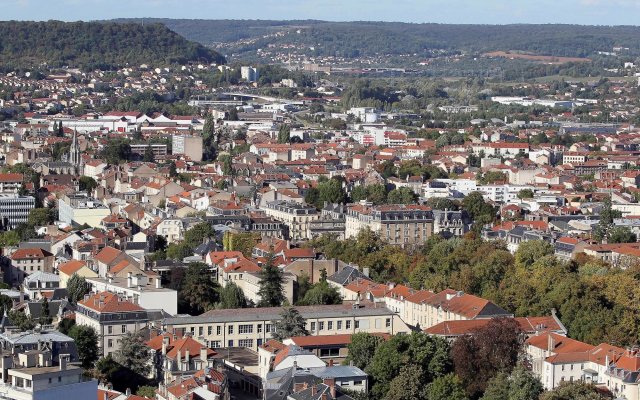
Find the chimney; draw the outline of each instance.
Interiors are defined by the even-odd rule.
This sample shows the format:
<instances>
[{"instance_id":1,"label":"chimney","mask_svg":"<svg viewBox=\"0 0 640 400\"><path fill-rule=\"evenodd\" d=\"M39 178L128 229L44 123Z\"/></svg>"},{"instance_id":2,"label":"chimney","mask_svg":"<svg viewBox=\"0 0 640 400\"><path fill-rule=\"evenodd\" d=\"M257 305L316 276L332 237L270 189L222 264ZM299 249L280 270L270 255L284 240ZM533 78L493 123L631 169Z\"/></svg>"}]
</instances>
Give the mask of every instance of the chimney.
<instances>
[{"instance_id":1,"label":"chimney","mask_svg":"<svg viewBox=\"0 0 640 400\"><path fill-rule=\"evenodd\" d=\"M63 371L67 369L67 364L69 361L70 355L68 354L61 354L59 357L59 370Z\"/></svg>"},{"instance_id":2,"label":"chimney","mask_svg":"<svg viewBox=\"0 0 640 400\"><path fill-rule=\"evenodd\" d=\"M178 370L180 370L181 363L182 359L182 354L181 350L178 350L177 354L176 359Z\"/></svg>"},{"instance_id":3,"label":"chimney","mask_svg":"<svg viewBox=\"0 0 640 400\"><path fill-rule=\"evenodd\" d=\"M552 334L550 332L548 335L548 351L551 352L555 349L555 339L554 339Z\"/></svg>"},{"instance_id":4,"label":"chimney","mask_svg":"<svg viewBox=\"0 0 640 400\"><path fill-rule=\"evenodd\" d=\"M207 363L207 348L203 346L200 350L200 358L203 364L203 368Z\"/></svg>"},{"instance_id":5,"label":"chimney","mask_svg":"<svg viewBox=\"0 0 640 400\"><path fill-rule=\"evenodd\" d=\"M312 385L311 388L311 396L315 396L317 391L317 387L316 385Z\"/></svg>"},{"instance_id":6,"label":"chimney","mask_svg":"<svg viewBox=\"0 0 640 400\"><path fill-rule=\"evenodd\" d=\"M329 387L330 392L333 399L337 398L336 397L335 378L324 378L323 381L324 384Z\"/></svg>"},{"instance_id":7,"label":"chimney","mask_svg":"<svg viewBox=\"0 0 640 400\"><path fill-rule=\"evenodd\" d=\"M329 367L335 366L334 365L334 361L335 360L331 359L329 361Z\"/></svg>"},{"instance_id":8,"label":"chimney","mask_svg":"<svg viewBox=\"0 0 640 400\"><path fill-rule=\"evenodd\" d=\"M169 336L165 336L163 337L162 348L162 354L165 355L166 355L168 346L170 342L170 338Z\"/></svg>"},{"instance_id":9,"label":"chimney","mask_svg":"<svg viewBox=\"0 0 640 400\"><path fill-rule=\"evenodd\" d=\"M132 274L133 273L129 272L127 274L127 287L129 288L133 287L133 281Z\"/></svg>"},{"instance_id":10,"label":"chimney","mask_svg":"<svg viewBox=\"0 0 640 400\"><path fill-rule=\"evenodd\" d=\"M185 362L188 364L190 360L190 352L188 348L187 348L185 352Z\"/></svg>"},{"instance_id":11,"label":"chimney","mask_svg":"<svg viewBox=\"0 0 640 400\"><path fill-rule=\"evenodd\" d=\"M131 396L131 389L129 388L127 388L125 392L126 397L127 396Z\"/></svg>"}]
</instances>

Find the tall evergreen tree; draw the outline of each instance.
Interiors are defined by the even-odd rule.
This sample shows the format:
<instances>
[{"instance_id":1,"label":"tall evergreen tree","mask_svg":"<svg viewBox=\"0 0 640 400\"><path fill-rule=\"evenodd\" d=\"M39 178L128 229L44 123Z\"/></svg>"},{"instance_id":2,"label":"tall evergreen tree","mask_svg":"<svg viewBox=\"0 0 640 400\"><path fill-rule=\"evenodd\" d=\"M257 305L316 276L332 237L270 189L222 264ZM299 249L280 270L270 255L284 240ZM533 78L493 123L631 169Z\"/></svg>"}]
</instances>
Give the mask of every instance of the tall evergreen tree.
<instances>
[{"instance_id":1,"label":"tall evergreen tree","mask_svg":"<svg viewBox=\"0 0 640 400\"><path fill-rule=\"evenodd\" d=\"M288 124L284 124L280 126L278 134L278 143L283 144L290 143L291 138L290 137L290 127Z\"/></svg>"},{"instance_id":2,"label":"tall evergreen tree","mask_svg":"<svg viewBox=\"0 0 640 400\"><path fill-rule=\"evenodd\" d=\"M44 296L42 302L42 307L40 319L40 323L43 325L48 325L52 323L52 318L50 314L48 297Z\"/></svg>"},{"instance_id":3,"label":"tall evergreen tree","mask_svg":"<svg viewBox=\"0 0 640 400\"><path fill-rule=\"evenodd\" d=\"M151 145L148 145L145 150L143 157L143 161L146 162L155 162L155 158L152 147Z\"/></svg>"},{"instance_id":4,"label":"tall evergreen tree","mask_svg":"<svg viewBox=\"0 0 640 400\"><path fill-rule=\"evenodd\" d=\"M259 307L274 307L281 306L285 299L283 288L284 277L282 272L275 263L275 257L273 253L269 253L267 256L267 260L262 269L261 275L260 286L258 293L260 300L258 304Z\"/></svg>"},{"instance_id":5,"label":"tall evergreen tree","mask_svg":"<svg viewBox=\"0 0 640 400\"><path fill-rule=\"evenodd\" d=\"M74 273L68 281L67 286L68 298L70 302L74 304L83 299L84 295L88 293L91 289L91 285L87 282L85 278L78 275Z\"/></svg>"},{"instance_id":6,"label":"tall evergreen tree","mask_svg":"<svg viewBox=\"0 0 640 400\"><path fill-rule=\"evenodd\" d=\"M617 210L612 210L612 204L611 197L608 196L604 199L602 208L600 212L600 218L599 222L594 231L594 238L599 241L608 241L611 232L614 227L614 218L621 218L621 212Z\"/></svg>"},{"instance_id":7,"label":"tall evergreen tree","mask_svg":"<svg viewBox=\"0 0 640 400\"><path fill-rule=\"evenodd\" d=\"M120 339L120 347L115 353L115 361L137 374L144 377L148 375L150 369L149 356L149 349L144 342L144 338L141 332L128 332Z\"/></svg>"},{"instance_id":8,"label":"tall evergreen tree","mask_svg":"<svg viewBox=\"0 0 640 400\"><path fill-rule=\"evenodd\" d=\"M217 308L226 309L232 309L243 308L247 306L246 298L242 289L233 282L229 282L225 287L220 290L220 302L216 306Z\"/></svg>"},{"instance_id":9,"label":"tall evergreen tree","mask_svg":"<svg viewBox=\"0 0 640 400\"><path fill-rule=\"evenodd\" d=\"M276 340L282 341L287 338L299 336L306 336L309 334L306 328L306 321L294 307L287 307L282 312L278 321L274 321L273 324L275 328L275 331L273 335Z\"/></svg>"}]
</instances>

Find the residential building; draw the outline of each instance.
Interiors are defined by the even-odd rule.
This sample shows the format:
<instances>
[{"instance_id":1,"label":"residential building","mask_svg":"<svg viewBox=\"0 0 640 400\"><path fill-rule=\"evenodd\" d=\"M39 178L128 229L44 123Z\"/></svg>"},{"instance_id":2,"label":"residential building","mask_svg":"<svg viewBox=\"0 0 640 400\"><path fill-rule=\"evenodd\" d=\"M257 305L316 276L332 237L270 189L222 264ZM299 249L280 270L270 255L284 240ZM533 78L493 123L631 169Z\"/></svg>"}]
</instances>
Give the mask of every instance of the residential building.
<instances>
[{"instance_id":1,"label":"residential building","mask_svg":"<svg viewBox=\"0 0 640 400\"><path fill-rule=\"evenodd\" d=\"M403 247L414 245L422 245L433 233L433 214L430 207L419 205L385 205L375 206L365 203L349 206L347 211L345 237L350 238L356 237L362 229L369 229L391 244Z\"/></svg>"},{"instance_id":2,"label":"residential building","mask_svg":"<svg viewBox=\"0 0 640 400\"><path fill-rule=\"evenodd\" d=\"M93 278L98 277L97 273L89 268L88 267L86 262L73 259L69 261L59 265L57 268L59 276L59 284L60 288L66 288L69 279L75 274L80 277L89 278Z\"/></svg>"},{"instance_id":3,"label":"residential building","mask_svg":"<svg viewBox=\"0 0 640 400\"><path fill-rule=\"evenodd\" d=\"M152 285L147 276L143 275L134 276L131 274L125 278L121 277L95 278L85 278L92 286L94 292L110 292L118 295L123 299L134 303L145 309L150 310L162 309L165 312L171 315L177 314L177 291L162 287L160 278L156 279Z\"/></svg>"},{"instance_id":4,"label":"residential building","mask_svg":"<svg viewBox=\"0 0 640 400\"><path fill-rule=\"evenodd\" d=\"M86 295L84 300L78 302L78 308L76 314L76 323L80 325L92 327L98 335L98 345L100 355L104 357L116 351L120 346L120 340L125 334L136 332L145 326L148 321L147 311L139 305L125 299L114 293L104 292L99 292L90 295Z\"/></svg>"},{"instance_id":5,"label":"residential building","mask_svg":"<svg viewBox=\"0 0 640 400\"><path fill-rule=\"evenodd\" d=\"M172 135L172 154L177 155L183 155L189 158L191 161L198 162L202 161L203 149L203 140L202 136L188 135Z\"/></svg>"},{"instance_id":6,"label":"residential building","mask_svg":"<svg viewBox=\"0 0 640 400\"><path fill-rule=\"evenodd\" d=\"M103 218L111 214L110 209L98 200L93 198L81 192L67 195L62 197L58 202L59 212L59 220L69 225L82 225L86 224L92 227L99 227Z\"/></svg>"},{"instance_id":7,"label":"residential building","mask_svg":"<svg viewBox=\"0 0 640 400\"><path fill-rule=\"evenodd\" d=\"M21 224L27 223L28 216L31 210L35 208L35 198L31 196L22 196L15 194L0 194L0 226L6 229L14 229Z\"/></svg>"},{"instance_id":8,"label":"residential building","mask_svg":"<svg viewBox=\"0 0 640 400\"><path fill-rule=\"evenodd\" d=\"M54 364L51 352L46 349L35 351L20 351L16 353L9 353L4 350L2 351L0 361L3 373L0 382L0 398L18 400L38 400L76 398L81 399L95 399L98 385L97 380L87 377L83 368L70 364L70 355L61 353Z\"/></svg>"},{"instance_id":9,"label":"residential building","mask_svg":"<svg viewBox=\"0 0 640 400\"><path fill-rule=\"evenodd\" d=\"M281 222L287 226L290 240L299 241L311 238L310 227L311 222L318 220L320 216L315 207L305 205L297 202L287 201L277 201L267 202L262 209L266 214Z\"/></svg>"},{"instance_id":10,"label":"residential building","mask_svg":"<svg viewBox=\"0 0 640 400\"><path fill-rule=\"evenodd\" d=\"M168 384L181 377L186 377L192 375L202 369L215 367L215 356L217 353L213 350L208 348L201 343L195 340L189 335L179 338L174 335L168 334L163 334L152 338L145 343L153 352L154 377L163 383Z\"/></svg>"},{"instance_id":11,"label":"residential building","mask_svg":"<svg viewBox=\"0 0 640 400\"><path fill-rule=\"evenodd\" d=\"M54 272L54 254L40 248L23 248L15 251L11 256L11 263L4 272L5 281L12 284L16 285L23 282L26 276L35 272Z\"/></svg>"}]
</instances>

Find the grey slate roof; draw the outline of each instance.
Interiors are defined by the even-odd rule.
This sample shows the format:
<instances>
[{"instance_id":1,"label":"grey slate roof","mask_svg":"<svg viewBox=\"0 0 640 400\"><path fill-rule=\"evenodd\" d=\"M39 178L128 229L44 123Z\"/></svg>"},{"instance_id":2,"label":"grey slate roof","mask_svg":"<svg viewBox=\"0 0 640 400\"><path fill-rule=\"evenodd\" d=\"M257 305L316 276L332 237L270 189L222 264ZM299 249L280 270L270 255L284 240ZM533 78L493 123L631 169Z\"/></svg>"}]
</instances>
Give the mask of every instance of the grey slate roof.
<instances>
[{"instance_id":1,"label":"grey slate roof","mask_svg":"<svg viewBox=\"0 0 640 400\"><path fill-rule=\"evenodd\" d=\"M163 325L182 325L212 323L229 322L260 321L268 321L279 320L284 307L268 307L266 308L253 308L218 310L211 310L199 316L168 318L163 321ZM369 316L391 316L395 314L386 307L367 302L362 302L359 308L354 308L351 304L329 305L301 306L295 307L305 319L314 318L348 317Z\"/></svg>"},{"instance_id":2,"label":"grey slate roof","mask_svg":"<svg viewBox=\"0 0 640 400\"><path fill-rule=\"evenodd\" d=\"M350 266L346 266L341 270L327 278L327 280L330 280L343 286L351 282L359 279L372 280L360 271L356 267Z\"/></svg>"}]
</instances>

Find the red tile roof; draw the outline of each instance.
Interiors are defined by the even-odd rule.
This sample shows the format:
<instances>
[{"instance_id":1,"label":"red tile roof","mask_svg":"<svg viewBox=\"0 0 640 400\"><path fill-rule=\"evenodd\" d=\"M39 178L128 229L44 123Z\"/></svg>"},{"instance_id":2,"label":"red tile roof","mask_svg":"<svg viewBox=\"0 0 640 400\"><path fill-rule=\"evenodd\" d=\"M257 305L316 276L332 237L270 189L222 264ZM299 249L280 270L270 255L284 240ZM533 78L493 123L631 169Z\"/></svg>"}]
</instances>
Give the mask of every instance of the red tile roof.
<instances>
[{"instance_id":1,"label":"red tile roof","mask_svg":"<svg viewBox=\"0 0 640 400\"><path fill-rule=\"evenodd\" d=\"M121 300L117 294L106 292L100 292L91 296L86 300L77 303L85 307L101 313L133 312L138 311L142 311L145 309L128 301Z\"/></svg>"},{"instance_id":2,"label":"red tile roof","mask_svg":"<svg viewBox=\"0 0 640 400\"><path fill-rule=\"evenodd\" d=\"M32 248L30 249L19 249L14 252L11 257L12 260L31 259L42 259L53 256L53 254L45 250L38 248Z\"/></svg>"},{"instance_id":3,"label":"red tile roof","mask_svg":"<svg viewBox=\"0 0 640 400\"><path fill-rule=\"evenodd\" d=\"M71 260L58 266L58 271L65 274L66 275L71 276L83 267L86 266L86 263L87 262L73 259Z\"/></svg>"},{"instance_id":4,"label":"red tile roof","mask_svg":"<svg viewBox=\"0 0 640 400\"><path fill-rule=\"evenodd\" d=\"M107 246L102 249L95 257L96 260L107 265L112 263L122 252L119 250L109 246Z\"/></svg>"},{"instance_id":5,"label":"red tile roof","mask_svg":"<svg viewBox=\"0 0 640 400\"><path fill-rule=\"evenodd\" d=\"M546 332L530 338L525 342L529 345L544 350L550 350L551 352L556 354L560 353L583 352L593 350L594 346L554 333ZM551 345L551 349L549 349L550 343ZM551 337L551 344L550 342L550 336Z\"/></svg>"}]
</instances>

